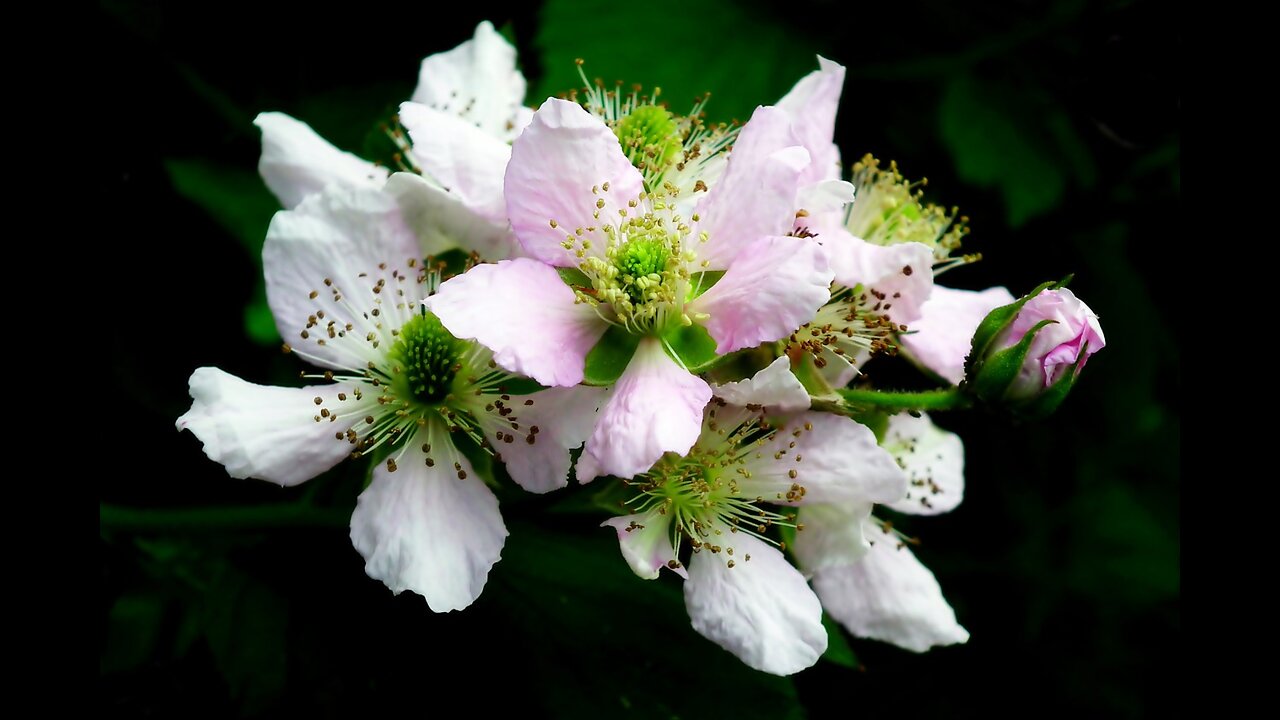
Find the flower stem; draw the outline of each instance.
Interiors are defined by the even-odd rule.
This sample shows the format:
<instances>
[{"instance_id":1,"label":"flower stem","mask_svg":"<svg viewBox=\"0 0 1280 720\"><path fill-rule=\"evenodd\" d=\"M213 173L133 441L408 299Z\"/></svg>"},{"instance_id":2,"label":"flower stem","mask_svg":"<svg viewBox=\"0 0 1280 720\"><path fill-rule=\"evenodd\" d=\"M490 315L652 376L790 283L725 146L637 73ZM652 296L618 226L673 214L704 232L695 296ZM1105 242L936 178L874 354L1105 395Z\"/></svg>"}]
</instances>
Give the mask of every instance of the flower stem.
<instances>
[{"instance_id":1,"label":"flower stem","mask_svg":"<svg viewBox=\"0 0 1280 720\"><path fill-rule=\"evenodd\" d=\"M350 509L324 508L298 504L274 504L250 506L177 508L166 509L133 508L100 503L100 529L135 533L158 532L196 532L262 529L289 527L327 528L348 526L351 513Z\"/></svg>"},{"instance_id":2,"label":"flower stem","mask_svg":"<svg viewBox=\"0 0 1280 720\"><path fill-rule=\"evenodd\" d=\"M971 405L971 399L956 387L936 390L892 392L857 389L842 389L837 391L844 401L838 404L852 410L876 409L888 412L930 410L937 411L963 409Z\"/></svg>"}]
</instances>

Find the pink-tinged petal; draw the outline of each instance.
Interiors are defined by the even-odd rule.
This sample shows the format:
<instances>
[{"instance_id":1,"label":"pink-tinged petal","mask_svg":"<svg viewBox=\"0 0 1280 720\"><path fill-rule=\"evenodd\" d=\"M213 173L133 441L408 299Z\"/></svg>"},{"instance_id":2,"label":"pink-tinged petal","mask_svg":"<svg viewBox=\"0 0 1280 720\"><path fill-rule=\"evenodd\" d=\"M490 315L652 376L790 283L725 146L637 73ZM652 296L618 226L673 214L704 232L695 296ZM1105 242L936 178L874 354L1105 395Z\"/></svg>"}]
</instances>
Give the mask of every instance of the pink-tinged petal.
<instances>
[{"instance_id":1,"label":"pink-tinged petal","mask_svg":"<svg viewBox=\"0 0 1280 720\"><path fill-rule=\"evenodd\" d=\"M603 225L617 225L618 211L640 196L643 186L641 175L624 155L617 137L604 123L577 104L557 99L548 99L537 111L529 125L513 145L505 180L505 192L508 215L517 238L529 255L556 266L576 266L579 261L573 252L562 247L568 235L590 241L595 252L607 246ZM603 208L597 208L597 201L603 201Z\"/></svg>"},{"instance_id":2,"label":"pink-tinged petal","mask_svg":"<svg viewBox=\"0 0 1280 720\"><path fill-rule=\"evenodd\" d=\"M841 222L841 210L855 199L856 189L851 183L841 180L825 180L801 187L797 194L796 205L807 213L796 218L795 224L799 227L809 227L814 234L819 234L813 228L812 218L820 215L837 224Z\"/></svg>"},{"instance_id":3,"label":"pink-tinged petal","mask_svg":"<svg viewBox=\"0 0 1280 720\"><path fill-rule=\"evenodd\" d=\"M586 356L609 327L588 304L575 302L575 295L552 267L532 259L518 258L493 264L482 264L443 283L436 294L426 300L426 305L455 337L475 340L494 352L494 361L508 371L530 377L545 386L572 386L582 382Z\"/></svg>"},{"instance_id":4,"label":"pink-tinged petal","mask_svg":"<svg viewBox=\"0 0 1280 720\"><path fill-rule=\"evenodd\" d=\"M431 467L421 449L421 436L408 443L393 473L383 464L375 468L370 485L361 493L351 519L351 540L366 562L365 569L369 576L380 580L396 594L408 589L423 596L433 612L446 612L466 608L482 593L490 569L499 559L507 533L494 495L474 473L466 458L453 448L446 429L434 428L427 435L432 448Z\"/></svg>"},{"instance_id":5,"label":"pink-tinged petal","mask_svg":"<svg viewBox=\"0 0 1280 720\"><path fill-rule=\"evenodd\" d=\"M269 226L263 249L263 266L268 302L282 337L308 360L327 367L363 372L369 360L369 346L353 337L326 338L324 329L331 321L341 328L347 323L363 323L351 308L372 309L377 295L372 291L379 279L390 281L390 270L409 272L408 261L421 257L417 234L406 223L397 197L378 189L331 186L322 193L310 196L294 210L277 212ZM415 312L420 290L416 282L400 284L405 293L400 302L382 302L381 311L385 320L406 319L409 311Z\"/></svg>"},{"instance_id":6,"label":"pink-tinged petal","mask_svg":"<svg viewBox=\"0 0 1280 720\"><path fill-rule=\"evenodd\" d=\"M703 411L711 396L710 386L703 380L677 365L666 353L656 338L645 338L640 342L632 359L615 385L611 396L600 414L593 433L585 448L598 462L603 473L623 478L630 478L649 469L666 452L686 454L700 435Z\"/></svg>"},{"instance_id":7,"label":"pink-tinged petal","mask_svg":"<svg viewBox=\"0 0 1280 720\"><path fill-rule=\"evenodd\" d=\"M401 104L399 120L407 130L413 143L411 155L422 172L442 185L466 207L490 223L506 225L506 210L503 192L504 175L512 150L507 143L455 116L412 102Z\"/></svg>"},{"instance_id":8,"label":"pink-tinged petal","mask_svg":"<svg viewBox=\"0 0 1280 720\"><path fill-rule=\"evenodd\" d=\"M840 177L840 156L838 148L833 142L837 111L845 76L845 67L819 56L820 69L809 74L794 86L792 90L777 103L777 107L786 112L791 119L794 131L813 159L813 164L806 174L811 182Z\"/></svg>"},{"instance_id":9,"label":"pink-tinged petal","mask_svg":"<svg viewBox=\"0 0 1280 720\"><path fill-rule=\"evenodd\" d=\"M262 130L262 153L259 163L259 171L265 182L286 209L292 209L309 196L319 192L331 184L355 187L380 187L388 174L386 170L356 156L338 149L318 135L310 126L283 113L266 112L258 114L253 123Z\"/></svg>"},{"instance_id":10,"label":"pink-tinged petal","mask_svg":"<svg viewBox=\"0 0 1280 720\"><path fill-rule=\"evenodd\" d=\"M784 236L757 238L746 244L743 251L715 285L697 298L688 307L690 314L705 313L708 317L701 321L717 344L716 353L723 354L783 338L814 317L816 312L830 297L829 290L832 274L821 246L813 239Z\"/></svg>"},{"instance_id":11,"label":"pink-tinged petal","mask_svg":"<svg viewBox=\"0 0 1280 720\"><path fill-rule=\"evenodd\" d=\"M849 503L885 503L900 500L906 493L907 478L892 456L878 445L874 433L867 427L849 418L828 413L805 412L790 418L779 427L771 439L744 461L751 476L738 481L744 495L780 504Z\"/></svg>"},{"instance_id":12,"label":"pink-tinged petal","mask_svg":"<svg viewBox=\"0 0 1280 720\"><path fill-rule=\"evenodd\" d=\"M871 244L847 233L829 232L822 236L836 282L851 288L858 285L875 292L880 300L881 311L896 323L909 324L921 318L921 306L928 299L933 288L933 250L921 243L904 243L886 246Z\"/></svg>"},{"instance_id":13,"label":"pink-tinged petal","mask_svg":"<svg viewBox=\"0 0 1280 720\"><path fill-rule=\"evenodd\" d=\"M544 493L567 486L571 460L569 451L582 445L591 433L596 421L598 411L608 396L607 388L585 386L553 388L524 396L515 396L509 404L516 411L507 418L514 417L520 429L512 431L513 441L495 445L510 476L528 492Z\"/></svg>"},{"instance_id":14,"label":"pink-tinged petal","mask_svg":"<svg viewBox=\"0 0 1280 720\"><path fill-rule=\"evenodd\" d=\"M688 578L688 572L679 564L671 542L670 519L655 510L648 513L614 517L605 521L600 525L612 527L616 530L623 557L636 575L644 579L656 579L663 567L667 567L683 577Z\"/></svg>"},{"instance_id":15,"label":"pink-tinged petal","mask_svg":"<svg viewBox=\"0 0 1280 720\"><path fill-rule=\"evenodd\" d=\"M981 322L992 309L1014 302L1014 298L1005 287L995 287L980 291L959 290L936 285L929 298L921 307L921 317L909 326L909 332L901 337L903 346L915 361L952 383L959 384L964 378L965 360L971 349L972 336Z\"/></svg>"},{"instance_id":16,"label":"pink-tinged petal","mask_svg":"<svg viewBox=\"0 0 1280 720\"><path fill-rule=\"evenodd\" d=\"M793 674L813 665L827 648L827 634L821 622L823 608L803 577L776 548L744 533L733 535L734 556L702 550L693 556L684 588L685 605L695 630L733 654L754 669L780 676Z\"/></svg>"},{"instance_id":17,"label":"pink-tinged petal","mask_svg":"<svg viewBox=\"0 0 1280 720\"><path fill-rule=\"evenodd\" d=\"M523 126L519 124L526 87L526 80L516 67L516 49L494 29L490 22L484 20L477 27L473 38L448 51L431 55L422 61L418 83L411 100L455 117L506 144L515 138Z\"/></svg>"},{"instance_id":18,"label":"pink-tinged petal","mask_svg":"<svg viewBox=\"0 0 1280 720\"><path fill-rule=\"evenodd\" d=\"M902 500L887 504L890 508L907 514L932 515L948 512L958 506L963 499L964 487L964 447L959 435L937 428L926 414L916 417L903 413L890 417L883 447L894 456L908 477L907 495Z\"/></svg>"},{"instance_id":19,"label":"pink-tinged petal","mask_svg":"<svg viewBox=\"0 0 1280 720\"><path fill-rule=\"evenodd\" d=\"M352 446L340 436L367 413L376 403L356 401L349 386L336 384L298 388L275 387L252 384L216 368L202 367L194 372L188 383L193 405L176 423L178 430L189 430L199 438L208 457L224 466L232 477L262 479L288 486L296 485L328 470L350 454Z\"/></svg>"},{"instance_id":20,"label":"pink-tinged petal","mask_svg":"<svg viewBox=\"0 0 1280 720\"><path fill-rule=\"evenodd\" d=\"M708 240L698 246L699 262L707 262L705 269L720 270L729 267L749 243L762 237L786 235L793 225L798 208L797 195L803 183L801 178L810 161L809 155L799 143L790 128L790 121L785 113L773 107L758 107L739 135L730 154L724 174L697 206L699 218L698 231L707 233Z\"/></svg>"},{"instance_id":21,"label":"pink-tinged petal","mask_svg":"<svg viewBox=\"0 0 1280 720\"><path fill-rule=\"evenodd\" d=\"M797 523L804 528L796 532L794 541L790 548L794 553L801 568L810 576L827 568L843 567L858 561L867 554L871 547L865 535L865 521L871 517L872 503L852 503L847 505L817 504L806 505L798 511Z\"/></svg>"},{"instance_id":22,"label":"pink-tinged petal","mask_svg":"<svg viewBox=\"0 0 1280 720\"><path fill-rule=\"evenodd\" d=\"M585 449L580 455L574 469L575 477L579 484L585 484L606 474L601 468L599 460L592 455L589 450ZM611 393L613 388L606 389Z\"/></svg>"},{"instance_id":23,"label":"pink-tinged petal","mask_svg":"<svg viewBox=\"0 0 1280 720\"><path fill-rule=\"evenodd\" d=\"M828 612L854 635L884 641L915 652L923 652L934 646L965 643L970 634L957 623L954 611L947 603L933 574L919 562L907 547L896 538L886 534L875 522L867 522L864 530L873 545L864 558L853 564L822 569L813 577L813 585Z\"/></svg>"},{"instance_id":24,"label":"pink-tinged petal","mask_svg":"<svg viewBox=\"0 0 1280 720\"><path fill-rule=\"evenodd\" d=\"M518 248L505 220L500 223L493 223L477 214L461 202L457 196L432 184L417 174L398 171L389 178L385 190L399 201L406 224L418 235L420 251L423 257L432 256L454 249L477 253L483 260L496 261L512 257Z\"/></svg>"},{"instance_id":25,"label":"pink-tinged petal","mask_svg":"<svg viewBox=\"0 0 1280 720\"><path fill-rule=\"evenodd\" d=\"M759 405L774 411L787 412L809 409L811 401L809 393L791 371L789 358L784 355L776 359L769 365L750 378L713 387L714 395L735 406Z\"/></svg>"},{"instance_id":26,"label":"pink-tinged petal","mask_svg":"<svg viewBox=\"0 0 1280 720\"><path fill-rule=\"evenodd\" d=\"M1000 346L1007 347L1014 345L1042 321L1052 321L1036 334L1031 344L1020 372L1007 392L1009 398L1028 398L1036 395L1057 381L1073 368L1079 359L1081 369L1090 356L1105 347L1105 339L1096 314L1067 288L1045 290L1025 303L1000 340ZM1088 353L1081 359L1081 352Z\"/></svg>"}]
</instances>

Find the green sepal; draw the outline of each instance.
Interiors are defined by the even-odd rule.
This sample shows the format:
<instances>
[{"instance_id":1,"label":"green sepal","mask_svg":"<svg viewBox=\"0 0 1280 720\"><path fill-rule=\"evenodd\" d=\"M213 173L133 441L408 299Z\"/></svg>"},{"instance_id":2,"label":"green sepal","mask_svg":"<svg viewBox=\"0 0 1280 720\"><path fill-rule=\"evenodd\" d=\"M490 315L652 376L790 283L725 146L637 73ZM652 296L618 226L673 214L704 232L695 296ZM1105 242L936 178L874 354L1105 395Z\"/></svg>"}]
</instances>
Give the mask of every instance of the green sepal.
<instances>
[{"instance_id":1,"label":"green sepal","mask_svg":"<svg viewBox=\"0 0 1280 720\"><path fill-rule=\"evenodd\" d=\"M613 384L625 370L635 352L641 338L618 326L611 326L596 345L586 356L584 371L584 384L596 386L605 386Z\"/></svg>"},{"instance_id":2,"label":"green sepal","mask_svg":"<svg viewBox=\"0 0 1280 720\"><path fill-rule=\"evenodd\" d=\"M502 382L499 389L505 394L514 395L527 395L547 389L547 388L531 378L517 376L513 376L507 380Z\"/></svg>"},{"instance_id":3,"label":"green sepal","mask_svg":"<svg viewBox=\"0 0 1280 720\"><path fill-rule=\"evenodd\" d=\"M582 271L575 267L564 267L555 269L564 282L571 287L592 288L592 283L589 277Z\"/></svg>"},{"instance_id":4,"label":"green sepal","mask_svg":"<svg viewBox=\"0 0 1280 720\"><path fill-rule=\"evenodd\" d=\"M1056 324L1056 321L1046 319L1038 323L1015 345L995 353L982 362L970 384L970 390L978 397L989 402L997 403L1002 401L1007 390L1020 373L1027 354L1036 335L1049 324Z\"/></svg>"},{"instance_id":5,"label":"green sepal","mask_svg":"<svg viewBox=\"0 0 1280 720\"><path fill-rule=\"evenodd\" d=\"M696 325L678 327L663 334L662 339L669 354L673 354L675 360L693 373L700 373L709 369L720 361L724 357L716 353L716 343L703 326Z\"/></svg>"},{"instance_id":6,"label":"green sepal","mask_svg":"<svg viewBox=\"0 0 1280 720\"><path fill-rule=\"evenodd\" d=\"M1010 304L998 307L988 313L976 330L971 341L971 350L965 362L966 378L974 378L991 344L1014 320L1025 303L1056 284L1050 281L1037 286L1033 291Z\"/></svg>"},{"instance_id":7,"label":"green sepal","mask_svg":"<svg viewBox=\"0 0 1280 720\"><path fill-rule=\"evenodd\" d=\"M1061 378L1034 398L1014 410L1021 419L1032 420L1043 418L1054 412L1065 399L1072 389L1077 378L1080 368L1088 356L1088 346L1087 342L1083 345L1077 360L1072 366L1069 372L1065 373Z\"/></svg>"},{"instance_id":8,"label":"green sepal","mask_svg":"<svg viewBox=\"0 0 1280 720\"><path fill-rule=\"evenodd\" d=\"M691 274L690 283L690 295L688 299L690 301L704 293L716 284L724 275L725 271L720 270L712 271L696 272Z\"/></svg>"}]
</instances>

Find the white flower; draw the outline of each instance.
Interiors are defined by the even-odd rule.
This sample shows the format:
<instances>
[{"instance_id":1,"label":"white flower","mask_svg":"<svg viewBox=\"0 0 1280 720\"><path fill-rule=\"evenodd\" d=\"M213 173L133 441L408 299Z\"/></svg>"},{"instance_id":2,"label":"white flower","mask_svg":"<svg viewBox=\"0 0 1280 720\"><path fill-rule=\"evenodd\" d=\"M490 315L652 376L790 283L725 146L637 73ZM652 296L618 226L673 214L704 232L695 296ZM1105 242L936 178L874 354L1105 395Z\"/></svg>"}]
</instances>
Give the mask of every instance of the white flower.
<instances>
[{"instance_id":1,"label":"white flower","mask_svg":"<svg viewBox=\"0 0 1280 720\"><path fill-rule=\"evenodd\" d=\"M427 57L421 64L419 83L400 118L415 144L412 148L397 130L392 134L404 154L401 159L405 168L421 173L426 180L422 193L434 195L433 210L447 213L471 238L463 246L493 260L509 257L516 248L507 229L501 191L501 178L512 140L527 124L533 110L522 107L526 82L516 67L515 49L486 20L477 26L474 37L453 49ZM259 165L260 174L285 208L294 208L306 198L333 184L351 188L380 188L388 176L387 169L336 148L304 123L281 112L261 113L254 122L263 132L263 150Z\"/></svg>"},{"instance_id":2,"label":"white flower","mask_svg":"<svg viewBox=\"0 0 1280 720\"><path fill-rule=\"evenodd\" d=\"M693 628L756 669L779 675L795 673L815 663L828 645L820 605L799 571L788 563L780 549L783 545L767 536L771 526L793 526L792 505L809 509L893 501L902 498L907 479L888 453L878 446L871 430L846 417L809 411L766 416L766 408L807 409L808 395L789 371L787 358L780 358L749 380L716 388L717 396L705 410L702 433L687 455L668 454L649 470L627 483L639 491L628 503L634 512L605 522L616 529L624 557L639 577L656 578L664 566L685 577L684 593ZM590 477L593 469L579 462L578 477ZM691 554L687 570L680 559L686 544ZM802 524L796 530L797 541L810 533Z\"/></svg>"},{"instance_id":3,"label":"white flower","mask_svg":"<svg viewBox=\"0 0 1280 720\"><path fill-rule=\"evenodd\" d=\"M215 368L198 368L189 381L193 406L176 424L201 438L206 454L238 478L253 477L288 485L301 483L354 454L382 457L351 519L351 541L366 560L366 571L397 593L407 588L422 595L436 612L465 608L478 597L508 535L494 497L454 441L461 436L506 460L511 477L527 489L540 493L567 484L570 449L583 443L596 410L596 388L562 388L515 396L506 390L516 378L496 367L487 348L452 337L421 303L438 282L438 270L423 262L419 237L439 230L424 224L412 229L406 220L403 190L417 184L395 185L395 177L386 190L335 185L274 217L262 252L268 299L282 336L290 339L293 352L323 369L325 383L301 388L265 387L248 383Z\"/></svg>"},{"instance_id":4,"label":"white flower","mask_svg":"<svg viewBox=\"0 0 1280 720\"><path fill-rule=\"evenodd\" d=\"M957 623L954 611L945 601L935 577L910 551L907 540L894 531L890 523L872 517L871 503L824 507L818 513L807 507L799 513L806 532L798 534L794 549L802 567L811 574L813 586L826 611L854 635L880 640L921 653L933 646L967 642L969 633ZM963 446L957 435L937 429L928 418L902 414L891 417L883 445L906 471L910 484L905 498L885 505L892 510L913 515L932 515L953 510L963 498Z\"/></svg>"}]
</instances>

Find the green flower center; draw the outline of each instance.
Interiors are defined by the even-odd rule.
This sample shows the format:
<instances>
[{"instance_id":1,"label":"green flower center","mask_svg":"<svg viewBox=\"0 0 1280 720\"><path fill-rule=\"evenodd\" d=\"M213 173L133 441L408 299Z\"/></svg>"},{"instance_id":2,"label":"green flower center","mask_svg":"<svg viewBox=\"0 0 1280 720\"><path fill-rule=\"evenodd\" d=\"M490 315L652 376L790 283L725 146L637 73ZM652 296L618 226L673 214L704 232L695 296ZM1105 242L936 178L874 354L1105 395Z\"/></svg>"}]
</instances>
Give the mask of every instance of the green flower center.
<instances>
[{"instance_id":1,"label":"green flower center","mask_svg":"<svg viewBox=\"0 0 1280 720\"><path fill-rule=\"evenodd\" d=\"M623 245L614 263L628 293L634 302L638 303L644 300L646 285L660 283L670 255L667 242L661 239L647 238L636 238Z\"/></svg>"},{"instance_id":2,"label":"green flower center","mask_svg":"<svg viewBox=\"0 0 1280 720\"><path fill-rule=\"evenodd\" d=\"M425 404L439 404L448 395L457 372L462 343L445 329L435 315L425 312L412 319L400 329L398 339L388 355L397 369L392 383L397 396L407 399L411 397Z\"/></svg>"},{"instance_id":3,"label":"green flower center","mask_svg":"<svg viewBox=\"0 0 1280 720\"><path fill-rule=\"evenodd\" d=\"M614 129L624 152L635 167L648 175L658 176L680 156L683 144L680 127L672 113L657 105L641 105L619 120Z\"/></svg>"}]
</instances>

